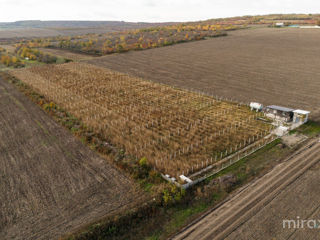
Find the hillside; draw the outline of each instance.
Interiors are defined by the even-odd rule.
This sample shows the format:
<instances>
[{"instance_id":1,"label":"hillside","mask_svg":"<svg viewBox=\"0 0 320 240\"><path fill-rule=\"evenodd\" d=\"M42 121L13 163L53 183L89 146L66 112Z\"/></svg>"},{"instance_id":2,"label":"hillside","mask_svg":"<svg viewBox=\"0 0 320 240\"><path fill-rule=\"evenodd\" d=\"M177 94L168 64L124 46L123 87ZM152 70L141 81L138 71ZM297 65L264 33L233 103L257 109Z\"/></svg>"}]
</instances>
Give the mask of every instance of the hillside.
<instances>
[{"instance_id":1,"label":"hillside","mask_svg":"<svg viewBox=\"0 0 320 240\"><path fill-rule=\"evenodd\" d=\"M41 37L60 36L58 35L66 36L83 35L81 34L95 33L99 34L109 32L143 28L152 27L158 26L171 23L140 23L117 21L47 21L34 20L30 21L20 21L4 23L5 22L0 22L0 39L16 38L29 37Z\"/></svg>"}]
</instances>

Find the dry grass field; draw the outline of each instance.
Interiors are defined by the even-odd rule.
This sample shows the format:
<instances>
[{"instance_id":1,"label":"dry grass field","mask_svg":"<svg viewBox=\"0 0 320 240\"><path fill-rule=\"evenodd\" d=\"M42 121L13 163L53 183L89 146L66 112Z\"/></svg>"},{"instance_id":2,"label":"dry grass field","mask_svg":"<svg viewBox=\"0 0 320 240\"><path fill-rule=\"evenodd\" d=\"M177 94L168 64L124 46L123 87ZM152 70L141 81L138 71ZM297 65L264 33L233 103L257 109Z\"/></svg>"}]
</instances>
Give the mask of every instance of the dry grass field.
<instances>
[{"instance_id":1,"label":"dry grass field","mask_svg":"<svg viewBox=\"0 0 320 240\"><path fill-rule=\"evenodd\" d=\"M109 142L124 150L128 153L139 158L146 157L155 168L162 172L176 177L182 174L188 174L220 160L226 156L259 140L264 141L270 130L270 126L256 119L256 114L250 111L248 107L234 103L222 101L206 96L135 78L88 64L78 63L70 63L59 65L53 65L16 70L10 73L49 98L81 120L96 132L101 134Z\"/></svg>"},{"instance_id":2,"label":"dry grass field","mask_svg":"<svg viewBox=\"0 0 320 240\"><path fill-rule=\"evenodd\" d=\"M188 43L163 48L105 56L88 62L93 64L158 82L185 88L192 88L244 102L256 101L265 104L276 104L296 108L311 110L314 119L320 117L320 83L319 79L320 73L320 63L319 59L320 53L319 43L320 39L319 29L304 29L286 28L282 29L268 28L258 28L231 32L226 37Z\"/></svg>"},{"instance_id":3,"label":"dry grass field","mask_svg":"<svg viewBox=\"0 0 320 240\"><path fill-rule=\"evenodd\" d=\"M105 160L98 156L76 139L65 129L59 125L47 114L21 93L16 90L14 86L0 79L0 239L57 239L62 235L100 218L129 208L136 204L141 204L145 196L136 188L133 182L113 167Z\"/></svg>"}]
</instances>

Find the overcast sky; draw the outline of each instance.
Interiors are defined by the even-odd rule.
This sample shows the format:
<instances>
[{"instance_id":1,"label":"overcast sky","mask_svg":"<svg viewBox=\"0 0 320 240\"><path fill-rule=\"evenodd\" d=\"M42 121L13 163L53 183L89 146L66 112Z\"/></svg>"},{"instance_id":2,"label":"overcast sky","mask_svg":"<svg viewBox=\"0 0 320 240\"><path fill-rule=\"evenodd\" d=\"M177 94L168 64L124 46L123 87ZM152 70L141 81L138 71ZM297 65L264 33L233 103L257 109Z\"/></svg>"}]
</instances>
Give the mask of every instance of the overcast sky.
<instances>
[{"instance_id":1,"label":"overcast sky","mask_svg":"<svg viewBox=\"0 0 320 240\"><path fill-rule=\"evenodd\" d=\"M184 21L203 20L213 18L248 15L253 15L275 13L316 13L320 12L320 0L89 0L0 0L0 22L6 22L20 20L111 20L161 22L168 21Z\"/></svg>"}]
</instances>

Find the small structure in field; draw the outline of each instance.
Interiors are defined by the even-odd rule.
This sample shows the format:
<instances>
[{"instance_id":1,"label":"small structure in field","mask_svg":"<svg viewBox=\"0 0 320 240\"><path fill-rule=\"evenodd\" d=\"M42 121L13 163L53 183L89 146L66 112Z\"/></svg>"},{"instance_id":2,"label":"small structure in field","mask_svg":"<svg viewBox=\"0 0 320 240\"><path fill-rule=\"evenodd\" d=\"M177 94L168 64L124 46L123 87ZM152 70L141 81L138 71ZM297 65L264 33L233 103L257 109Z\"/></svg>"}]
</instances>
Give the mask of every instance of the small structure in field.
<instances>
[{"instance_id":1,"label":"small structure in field","mask_svg":"<svg viewBox=\"0 0 320 240\"><path fill-rule=\"evenodd\" d=\"M286 25L282 22L279 22L274 25L277 27L284 27Z\"/></svg>"},{"instance_id":2,"label":"small structure in field","mask_svg":"<svg viewBox=\"0 0 320 240\"><path fill-rule=\"evenodd\" d=\"M194 182L189 178L183 175L180 175L180 179L185 182L190 183Z\"/></svg>"},{"instance_id":3,"label":"small structure in field","mask_svg":"<svg viewBox=\"0 0 320 240\"><path fill-rule=\"evenodd\" d=\"M294 109L283 107L282 106L270 105L265 108L264 111L267 117L269 117L282 122L291 122L293 119L294 112L293 114Z\"/></svg>"},{"instance_id":4,"label":"small structure in field","mask_svg":"<svg viewBox=\"0 0 320 240\"><path fill-rule=\"evenodd\" d=\"M316 29L320 28L320 26L300 26L301 29Z\"/></svg>"},{"instance_id":5,"label":"small structure in field","mask_svg":"<svg viewBox=\"0 0 320 240\"><path fill-rule=\"evenodd\" d=\"M294 110L293 113L294 114L293 117L293 123L298 124L303 124L307 122L308 120L308 119L310 112L308 111L297 109L299 110Z\"/></svg>"},{"instance_id":6,"label":"small structure in field","mask_svg":"<svg viewBox=\"0 0 320 240\"><path fill-rule=\"evenodd\" d=\"M259 112L263 110L263 105L259 103L255 102L251 102L250 105L250 107L252 111L255 110L257 112Z\"/></svg>"}]
</instances>

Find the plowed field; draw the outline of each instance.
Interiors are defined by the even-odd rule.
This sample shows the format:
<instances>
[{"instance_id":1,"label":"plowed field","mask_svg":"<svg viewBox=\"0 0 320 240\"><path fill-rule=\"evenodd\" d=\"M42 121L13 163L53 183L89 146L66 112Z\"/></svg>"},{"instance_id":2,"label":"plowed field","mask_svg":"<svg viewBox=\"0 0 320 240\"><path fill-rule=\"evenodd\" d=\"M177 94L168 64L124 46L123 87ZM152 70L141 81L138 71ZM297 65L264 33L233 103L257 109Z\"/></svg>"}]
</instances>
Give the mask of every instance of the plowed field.
<instances>
[{"instance_id":1,"label":"plowed field","mask_svg":"<svg viewBox=\"0 0 320 240\"><path fill-rule=\"evenodd\" d=\"M265 104L274 104L313 111L312 117L320 119L320 63L319 59L320 53L319 43L320 39L320 29L309 29L287 28L282 29L266 28L259 28L232 32L226 37L175 45L168 47L107 56L91 60L87 62L158 82L186 88L191 88L228 98L232 98L244 102L257 101Z\"/></svg>"}]
</instances>

